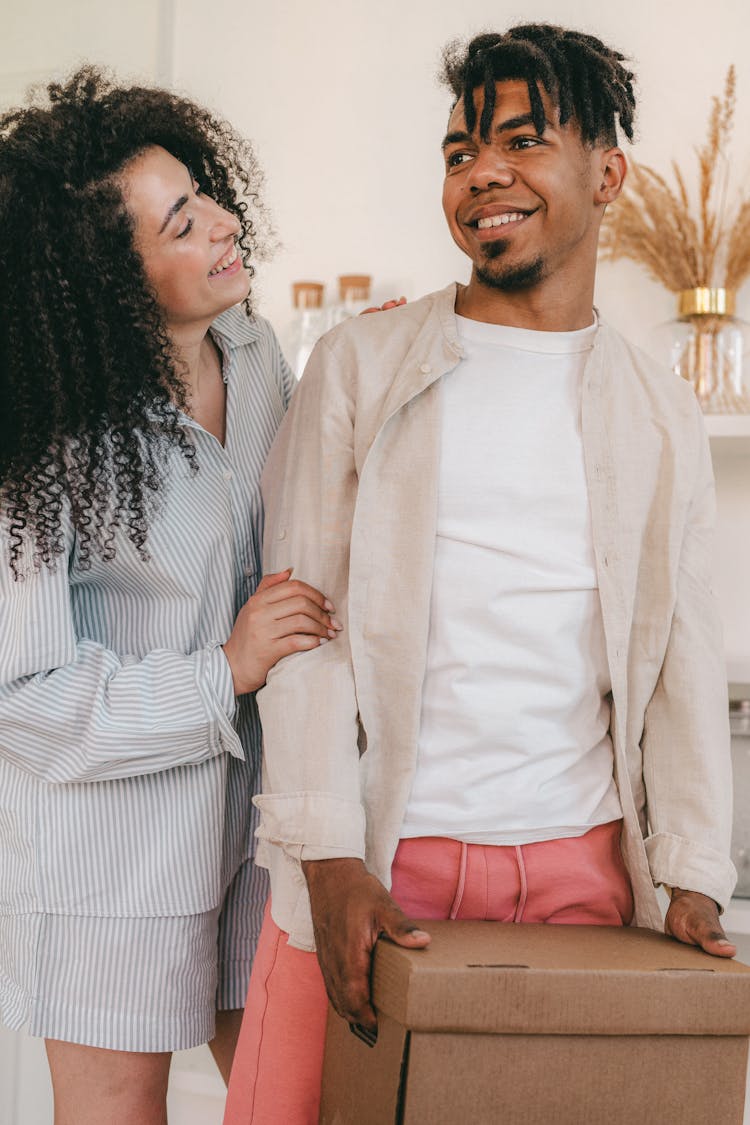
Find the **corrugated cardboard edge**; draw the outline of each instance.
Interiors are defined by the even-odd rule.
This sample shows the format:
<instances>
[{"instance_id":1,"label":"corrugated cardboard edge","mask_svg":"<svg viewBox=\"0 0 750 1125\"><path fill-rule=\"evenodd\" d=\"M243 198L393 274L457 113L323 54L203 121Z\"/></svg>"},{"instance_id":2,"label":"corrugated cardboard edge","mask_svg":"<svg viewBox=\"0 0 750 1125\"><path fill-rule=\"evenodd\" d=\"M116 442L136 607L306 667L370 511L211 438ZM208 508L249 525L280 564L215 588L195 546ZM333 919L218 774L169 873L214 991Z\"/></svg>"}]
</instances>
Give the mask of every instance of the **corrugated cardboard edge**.
<instances>
[{"instance_id":1,"label":"corrugated cardboard edge","mask_svg":"<svg viewBox=\"0 0 750 1125\"><path fill-rule=\"evenodd\" d=\"M750 968L735 961L714 958L651 931L632 928L543 926L472 922L423 923L434 939L428 950L412 951L379 941L373 969L373 997L376 1007L413 1031L441 1031L607 1035L750 1035Z\"/></svg>"}]
</instances>

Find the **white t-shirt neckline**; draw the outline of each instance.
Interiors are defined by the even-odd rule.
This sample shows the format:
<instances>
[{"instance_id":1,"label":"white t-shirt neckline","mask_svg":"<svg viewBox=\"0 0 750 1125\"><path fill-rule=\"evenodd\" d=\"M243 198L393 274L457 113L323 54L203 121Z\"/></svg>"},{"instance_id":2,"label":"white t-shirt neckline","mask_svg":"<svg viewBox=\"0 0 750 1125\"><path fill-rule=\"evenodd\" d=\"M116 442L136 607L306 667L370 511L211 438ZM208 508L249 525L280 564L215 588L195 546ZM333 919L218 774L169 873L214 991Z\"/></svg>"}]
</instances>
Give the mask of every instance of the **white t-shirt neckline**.
<instances>
[{"instance_id":1,"label":"white t-shirt neckline","mask_svg":"<svg viewBox=\"0 0 750 1125\"><path fill-rule=\"evenodd\" d=\"M456 315L459 338L482 344L541 354L552 354L571 355L589 351L593 346L598 326L598 319L594 311L592 324L582 329L561 332L555 331L542 331L479 321Z\"/></svg>"}]
</instances>

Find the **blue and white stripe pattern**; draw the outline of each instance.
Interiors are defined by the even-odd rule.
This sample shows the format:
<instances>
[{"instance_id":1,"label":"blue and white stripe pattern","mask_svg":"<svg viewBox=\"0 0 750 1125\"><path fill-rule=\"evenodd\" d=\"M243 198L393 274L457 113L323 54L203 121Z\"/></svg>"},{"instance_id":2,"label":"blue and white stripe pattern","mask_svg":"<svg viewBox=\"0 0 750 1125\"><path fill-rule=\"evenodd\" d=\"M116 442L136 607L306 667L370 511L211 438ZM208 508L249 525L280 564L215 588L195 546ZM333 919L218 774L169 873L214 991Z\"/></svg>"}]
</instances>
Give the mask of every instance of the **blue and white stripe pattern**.
<instances>
[{"instance_id":1,"label":"blue and white stripe pattern","mask_svg":"<svg viewBox=\"0 0 750 1125\"><path fill-rule=\"evenodd\" d=\"M269 324L234 307L216 319L211 331L223 354L227 394L226 446L189 419L183 419L195 444L198 471L193 473L179 450L170 452L168 478L148 539L149 561L140 560L124 533L118 537L116 559L81 568L73 532L67 529L68 554L53 571L27 567L22 581L13 581L4 551L0 569L0 1017L12 1028L23 1023L38 985L45 915L138 920L195 915L219 909L230 879L254 849L251 799L260 771L260 730L254 696L234 700L230 670L220 646L228 638L237 612L259 583L262 518L259 481L266 455L287 406L294 380Z\"/></svg>"}]
</instances>

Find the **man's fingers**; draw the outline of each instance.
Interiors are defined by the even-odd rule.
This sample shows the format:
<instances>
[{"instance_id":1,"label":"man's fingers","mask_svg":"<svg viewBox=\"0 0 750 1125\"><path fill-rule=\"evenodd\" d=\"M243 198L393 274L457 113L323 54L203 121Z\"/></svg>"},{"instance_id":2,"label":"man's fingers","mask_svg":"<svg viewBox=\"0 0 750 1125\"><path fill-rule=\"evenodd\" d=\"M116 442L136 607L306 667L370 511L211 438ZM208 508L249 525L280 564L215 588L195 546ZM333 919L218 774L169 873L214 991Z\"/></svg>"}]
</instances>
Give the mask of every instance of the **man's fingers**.
<instances>
[{"instance_id":1,"label":"man's fingers","mask_svg":"<svg viewBox=\"0 0 750 1125\"><path fill-rule=\"evenodd\" d=\"M391 899L382 883L366 870L361 860L348 858L337 860L309 861L302 865L308 883L318 957L331 1003L340 1015L370 1033L376 1033L377 1023L370 993L372 950L379 936L383 933L402 945L416 947L427 944L430 936L418 930Z\"/></svg>"},{"instance_id":2,"label":"man's fingers","mask_svg":"<svg viewBox=\"0 0 750 1125\"><path fill-rule=\"evenodd\" d=\"M359 1024L370 1032L377 1033L377 1020L370 1001L370 979L371 951L362 946L356 954L350 950L345 961L340 963L335 958L329 965L328 958L320 959L327 991L333 1007L341 1017L353 1024Z\"/></svg>"},{"instance_id":3,"label":"man's fingers","mask_svg":"<svg viewBox=\"0 0 750 1125\"><path fill-rule=\"evenodd\" d=\"M718 911L714 902L705 896L696 893L679 891L674 893L665 922L665 929L667 933L684 943L698 946L711 955L730 958L736 955L736 947L726 936L718 919Z\"/></svg>"},{"instance_id":4,"label":"man's fingers","mask_svg":"<svg viewBox=\"0 0 750 1125\"><path fill-rule=\"evenodd\" d=\"M352 1024L363 1030L372 1043L377 1035L377 1017L371 1003L370 986L370 977L372 954L371 949L362 949L348 977L348 984L343 995L340 1013ZM395 943L405 947L422 948L430 942L430 935L420 929L396 907L383 911L379 919L378 932Z\"/></svg>"},{"instance_id":5,"label":"man's fingers","mask_svg":"<svg viewBox=\"0 0 750 1125\"><path fill-rule=\"evenodd\" d=\"M694 940L704 951L716 956L732 957L736 955L737 949L728 939L721 928L713 928L708 925L702 925L696 928L694 935Z\"/></svg>"},{"instance_id":6,"label":"man's fingers","mask_svg":"<svg viewBox=\"0 0 750 1125\"><path fill-rule=\"evenodd\" d=\"M375 1012L370 1001L369 975L363 980L352 981L342 997L342 1009L340 1013L349 1023L357 1024L371 1032L377 1033L377 1020Z\"/></svg>"}]
</instances>

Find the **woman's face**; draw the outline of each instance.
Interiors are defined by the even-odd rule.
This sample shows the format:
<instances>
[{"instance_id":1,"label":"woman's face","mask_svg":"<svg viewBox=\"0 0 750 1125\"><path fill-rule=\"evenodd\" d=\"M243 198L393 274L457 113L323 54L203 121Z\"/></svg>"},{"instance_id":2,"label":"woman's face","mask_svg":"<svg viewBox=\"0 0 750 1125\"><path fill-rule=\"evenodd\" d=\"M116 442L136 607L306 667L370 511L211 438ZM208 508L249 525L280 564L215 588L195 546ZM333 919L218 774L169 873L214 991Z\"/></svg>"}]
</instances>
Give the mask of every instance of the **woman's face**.
<instances>
[{"instance_id":1,"label":"woman's face","mask_svg":"<svg viewBox=\"0 0 750 1125\"><path fill-rule=\"evenodd\" d=\"M201 191L187 167L161 147L152 146L129 161L118 178L128 210L135 219L135 245L143 260L145 271L165 315L168 328L179 335L192 328L204 332L218 314L244 299L249 291L250 281L236 246L236 239L241 229L238 220Z\"/></svg>"}]
</instances>

